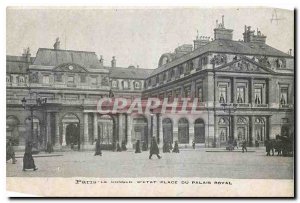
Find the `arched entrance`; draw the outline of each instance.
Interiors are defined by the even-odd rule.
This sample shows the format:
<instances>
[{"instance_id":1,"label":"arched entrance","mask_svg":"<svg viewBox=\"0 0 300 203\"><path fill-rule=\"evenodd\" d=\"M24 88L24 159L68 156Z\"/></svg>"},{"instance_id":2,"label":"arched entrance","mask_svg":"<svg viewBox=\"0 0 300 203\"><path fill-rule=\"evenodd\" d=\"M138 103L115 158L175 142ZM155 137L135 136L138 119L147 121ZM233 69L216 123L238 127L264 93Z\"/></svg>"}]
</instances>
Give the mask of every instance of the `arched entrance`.
<instances>
[{"instance_id":1,"label":"arched entrance","mask_svg":"<svg viewBox=\"0 0 300 203\"><path fill-rule=\"evenodd\" d=\"M148 123L147 118L141 115L138 115L133 118L133 131L135 139L135 141L140 140L141 144L141 146L146 146L144 147L148 148L148 144L149 140L148 135Z\"/></svg>"},{"instance_id":2,"label":"arched entrance","mask_svg":"<svg viewBox=\"0 0 300 203\"><path fill-rule=\"evenodd\" d=\"M14 116L7 116L6 121L6 137L7 139L11 139L14 146L18 146L20 144L19 133L19 129L18 127L20 123L18 118Z\"/></svg>"},{"instance_id":3,"label":"arched entrance","mask_svg":"<svg viewBox=\"0 0 300 203\"><path fill-rule=\"evenodd\" d=\"M66 113L62 118L62 122L61 120L62 126L62 131L63 129L62 138L62 146L74 147L72 148L75 149L80 149L80 122L79 118L76 114L72 113Z\"/></svg>"},{"instance_id":4,"label":"arched entrance","mask_svg":"<svg viewBox=\"0 0 300 203\"><path fill-rule=\"evenodd\" d=\"M78 124L74 123L71 123L67 125L66 130L66 145L78 145L79 143L79 128Z\"/></svg>"},{"instance_id":5,"label":"arched entrance","mask_svg":"<svg viewBox=\"0 0 300 203\"><path fill-rule=\"evenodd\" d=\"M197 119L196 118L194 125L195 141L195 143L205 143L205 125L203 119L199 119L201 118Z\"/></svg>"},{"instance_id":6,"label":"arched entrance","mask_svg":"<svg viewBox=\"0 0 300 203\"><path fill-rule=\"evenodd\" d=\"M99 139L103 149L112 149L112 145L115 139L114 126L114 119L109 115L101 115L99 116L98 117L98 139Z\"/></svg>"},{"instance_id":7,"label":"arched entrance","mask_svg":"<svg viewBox=\"0 0 300 203\"><path fill-rule=\"evenodd\" d=\"M256 118L255 121L254 139L254 143L256 140L261 145L262 143L263 145L266 138L266 129L265 122L264 118Z\"/></svg>"},{"instance_id":8,"label":"arched entrance","mask_svg":"<svg viewBox=\"0 0 300 203\"><path fill-rule=\"evenodd\" d=\"M236 122L237 127L236 132L236 136L235 140L236 138L240 143L243 140L249 141L248 124L248 119L245 117L238 117L237 120L237 124Z\"/></svg>"},{"instance_id":9,"label":"arched entrance","mask_svg":"<svg viewBox=\"0 0 300 203\"><path fill-rule=\"evenodd\" d=\"M163 142L169 143L173 143L173 127L172 120L169 118L165 118L165 120L164 118L162 122L163 132Z\"/></svg>"},{"instance_id":10,"label":"arched entrance","mask_svg":"<svg viewBox=\"0 0 300 203\"><path fill-rule=\"evenodd\" d=\"M182 144L188 144L189 142L189 123L187 119L185 118L181 118L178 123L178 142Z\"/></svg>"},{"instance_id":11,"label":"arched entrance","mask_svg":"<svg viewBox=\"0 0 300 203\"><path fill-rule=\"evenodd\" d=\"M226 146L228 141L229 141L229 122L227 118L223 117L221 117L218 122L218 127L219 125L218 132L220 144L220 146Z\"/></svg>"}]
</instances>

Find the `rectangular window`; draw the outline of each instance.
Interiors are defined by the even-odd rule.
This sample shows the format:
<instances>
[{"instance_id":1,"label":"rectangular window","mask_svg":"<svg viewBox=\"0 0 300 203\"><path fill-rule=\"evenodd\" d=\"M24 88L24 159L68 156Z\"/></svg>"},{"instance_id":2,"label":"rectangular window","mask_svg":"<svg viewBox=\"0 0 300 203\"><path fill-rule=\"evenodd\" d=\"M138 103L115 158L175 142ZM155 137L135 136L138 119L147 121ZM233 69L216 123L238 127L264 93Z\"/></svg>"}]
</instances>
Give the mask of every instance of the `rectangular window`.
<instances>
[{"instance_id":1,"label":"rectangular window","mask_svg":"<svg viewBox=\"0 0 300 203\"><path fill-rule=\"evenodd\" d=\"M124 82L123 80L123 87L124 89L128 89L129 88L128 83L129 82L125 80Z\"/></svg>"},{"instance_id":2,"label":"rectangular window","mask_svg":"<svg viewBox=\"0 0 300 203\"><path fill-rule=\"evenodd\" d=\"M198 100L199 102L203 102L203 89L201 85L199 88L198 86L198 94L197 97L198 95Z\"/></svg>"},{"instance_id":3,"label":"rectangular window","mask_svg":"<svg viewBox=\"0 0 300 203\"><path fill-rule=\"evenodd\" d=\"M58 82L62 82L62 74L56 74L55 77L55 81Z\"/></svg>"},{"instance_id":4,"label":"rectangular window","mask_svg":"<svg viewBox=\"0 0 300 203\"><path fill-rule=\"evenodd\" d=\"M186 98L190 96L191 88L189 87L185 87L184 91L184 95Z\"/></svg>"},{"instance_id":5,"label":"rectangular window","mask_svg":"<svg viewBox=\"0 0 300 203\"><path fill-rule=\"evenodd\" d=\"M226 103L227 101L227 87L225 86L220 86L219 89L219 102L222 103Z\"/></svg>"},{"instance_id":6,"label":"rectangular window","mask_svg":"<svg viewBox=\"0 0 300 203\"><path fill-rule=\"evenodd\" d=\"M80 79L81 83L85 83L86 81L86 75L80 75Z\"/></svg>"},{"instance_id":7,"label":"rectangular window","mask_svg":"<svg viewBox=\"0 0 300 203\"><path fill-rule=\"evenodd\" d=\"M168 101L171 101L172 99L172 92L169 92L168 95Z\"/></svg>"},{"instance_id":8,"label":"rectangular window","mask_svg":"<svg viewBox=\"0 0 300 203\"><path fill-rule=\"evenodd\" d=\"M43 78L43 83L45 84L49 84L50 83L50 79L49 75L44 75Z\"/></svg>"},{"instance_id":9,"label":"rectangular window","mask_svg":"<svg viewBox=\"0 0 300 203\"><path fill-rule=\"evenodd\" d=\"M254 94L254 98L255 104L262 104L263 103L262 98L262 88L255 88Z\"/></svg>"},{"instance_id":10,"label":"rectangular window","mask_svg":"<svg viewBox=\"0 0 300 203\"><path fill-rule=\"evenodd\" d=\"M284 105L287 104L288 104L288 88L287 87L284 87L280 88L280 104Z\"/></svg>"},{"instance_id":11,"label":"rectangular window","mask_svg":"<svg viewBox=\"0 0 300 203\"><path fill-rule=\"evenodd\" d=\"M90 79L91 81L92 86L93 85L97 85L97 78L95 77L91 77Z\"/></svg>"},{"instance_id":12,"label":"rectangular window","mask_svg":"<svg viewBox=\"0 0 300 203\"><path fill-rule=\"evenodd\" d=\"M68 76L67 81L69 83L74 83L74 76Z\"/></svg>"},{"instance_id":13,"label":"rectangular window","mask_svg":"<svg viewBox=\"0 0 300 203\"><path fill-rule=\"evenodd\" d=\"M237 87L237 93L236 91L237 96L236 94L237 98L237 103L245 103L245 88L243 87Z\"/></svg>"}]
</instances>

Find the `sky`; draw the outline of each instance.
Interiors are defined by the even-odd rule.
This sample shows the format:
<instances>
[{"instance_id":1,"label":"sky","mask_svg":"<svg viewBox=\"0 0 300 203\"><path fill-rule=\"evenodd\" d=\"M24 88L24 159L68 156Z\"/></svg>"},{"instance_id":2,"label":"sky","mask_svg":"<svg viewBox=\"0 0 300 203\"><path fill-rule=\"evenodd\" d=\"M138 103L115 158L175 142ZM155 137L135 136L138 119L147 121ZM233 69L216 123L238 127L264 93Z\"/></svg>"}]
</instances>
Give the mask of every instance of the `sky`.
<instances>
[{"instance_id":1,"label":"sky","mask_svg":"<svg viewBox=\"0 0 300 203\"><path fill-rule=\"evenodd\" d=\"M196 37L198 29L199 35L208 36L213 38L213 30L216 25L216 20L221 21L223 14L225 21L225 27L234 30L233 35L233 40L238 40L243 38L244 25L250 26L255 30L258 28L263 34L267 36L267 44L284 52L288 52L290 48L294 49L294 11L269 8L209 8L203 9L194 7L186 8L153 8L141 9L133 8L129 9L121 8L115 9L109 8L81 8L77 7L67 8L60 8L56 7L48 8L32 8L8 7L6 15L6 55L21 55L24 48L29 47L33 56L35 56L38 48L52 48L56 38L59 37L61 42L61 49L85 51L91 51L96 53L98 57L103 56L104 60L104 65L110 66L112 56L116 56L117 64L118 67L127 67L132 65L150 69L157 68L159 59L162 54L168 52L173 52L176 47L183 44L192 44ZM270 19L275 19L277 14L278 22Z\"/></svg>"}]
</instances>

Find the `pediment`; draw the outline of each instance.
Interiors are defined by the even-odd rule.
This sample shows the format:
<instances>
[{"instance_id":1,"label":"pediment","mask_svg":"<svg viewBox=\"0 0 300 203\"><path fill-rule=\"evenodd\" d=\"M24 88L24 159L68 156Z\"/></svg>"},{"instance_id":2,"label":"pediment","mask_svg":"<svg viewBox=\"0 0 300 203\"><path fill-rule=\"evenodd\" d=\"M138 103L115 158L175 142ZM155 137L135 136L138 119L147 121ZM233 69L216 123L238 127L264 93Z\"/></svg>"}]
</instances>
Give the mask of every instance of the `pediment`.
<instances>
[{"instance_id":1,"label":"pediment","mask_svg":"<svg viewBox=\"0 0 300 203\"><path fill-rule=\"evenodd\" d=\"M261 66L257 63L256 62L246 58L243 58L241 59L227 63L222 66L217 68L217 70L222 71L234 72L253 73L271 73L272 71L268 69Z\"/></svg>"},{"instance_id":2,"label":"pediment","mask_svg":"<svg viewBox=\"0 0 300 203\"><path fill-rule=\"evenodd\" d=\"M85 68L80 65L72 63L64 63L66 64L61 64L56 67L53 69L54 71L63 72L87 72L87 70Z\"/></svg>"}]
</instances>

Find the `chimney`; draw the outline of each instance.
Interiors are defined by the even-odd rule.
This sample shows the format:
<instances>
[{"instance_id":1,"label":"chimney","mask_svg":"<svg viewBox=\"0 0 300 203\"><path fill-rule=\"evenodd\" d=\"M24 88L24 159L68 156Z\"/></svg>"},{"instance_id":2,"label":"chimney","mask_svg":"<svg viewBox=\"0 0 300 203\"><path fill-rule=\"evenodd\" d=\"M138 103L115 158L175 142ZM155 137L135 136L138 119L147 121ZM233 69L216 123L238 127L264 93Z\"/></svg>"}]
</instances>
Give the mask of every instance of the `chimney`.
<instances>
[{"instance_id":1,"label":"chimney","mask_svg":"<svg viewBox=\"0 0 300 203\"><path fill-rule=\"evenodd\" d=\"M57 37L55 42L53 46L55 50L59 50L60 48L60 42L58 37Z\"/></svg>"},{"instance_id":2,"label":"chimney","mask_svg":"<svg viewBox=\"0 0 300 203\"><path fill-rule=\"evenodd\" d=\"M103 62L104 60L102 55L100 55L100 61L99 59L101 66L103 66Z\"/></svg>"},{"instance_id":3,"label":"chimney","mask_svg":"<svg viewBox=\"0 0 300 203\"><path fill-rule=\"evenodd\" d=\"M116 61L115 56L112 57L111 66L112 68L116 67Z\"/></svg>"},{"instance_id":4,"label":"chimney","mask_svg":"<svg viewBox=\"0 0 300 203\"><path fill-rule=\"evenodd\" d=\"M216 25L217 24L215 29L214 30L214 39L216 40L220 39L227 40L232 40L233 36L233 30L231 29L226 29L225 26L224 20L224 16L222 16L222 23L218 24L218 21L216 21Z\"/></svg>"},{"instance_id":5,"label":"chimney","mask_svg":"<svg viewBox=\"0 0 300 203\"><path fill-rule=\"evenodd\" d=\"M245 25L243 36L244 40L244 42L250 43L248 42L257 43L265 44L266 42L266 36L265 36L261 33L262 32L258 30L258 29L257 27L257 32L255 36L255 30L251 30L251 26L247 26Z\"/></svg>"},{"instance_id":6,"label":"chimney","mask_svg":"<svg viewBox=\"0 0 300 203\"><path fill-rule=\"evenodd\" d=\"M27 63L30 63L31 62L30 59L31 56L30 49L28 46L26 49L23 49L23 54L22 55L25 59Z\"/></svg>"},{"instance_id":7,"label":"chimney","mask_svg":"<svg viewBox=\"0 0 300 203\"><path fill-rule=\"evenodd\" d=\"M195 41L194 39L194 50L199 48L209 43L210 37L202 36L198 37L198 35Z\"/></svg>"}]
</instances>

